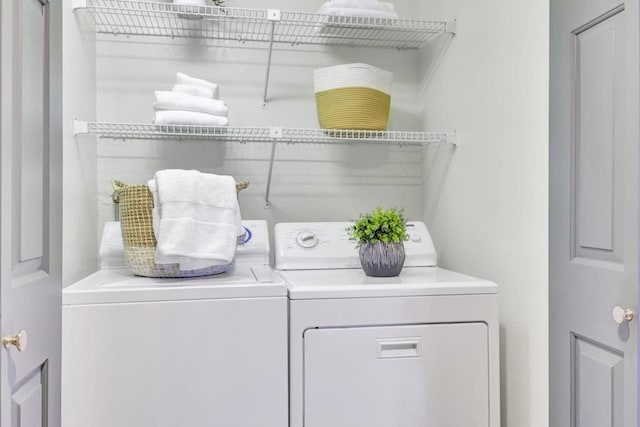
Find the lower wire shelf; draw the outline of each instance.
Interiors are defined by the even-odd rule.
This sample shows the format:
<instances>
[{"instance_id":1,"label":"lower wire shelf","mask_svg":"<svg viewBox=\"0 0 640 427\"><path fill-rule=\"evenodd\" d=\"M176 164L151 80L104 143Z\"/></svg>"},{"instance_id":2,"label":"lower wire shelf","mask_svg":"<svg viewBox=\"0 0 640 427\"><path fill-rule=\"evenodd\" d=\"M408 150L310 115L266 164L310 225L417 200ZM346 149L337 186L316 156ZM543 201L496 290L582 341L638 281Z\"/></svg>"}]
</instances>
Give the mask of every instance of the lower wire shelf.
<instances>
[{"instance_id":1,"label":"lower wire shelf","mask_svg":"<svg viewBox=\"0 0 640 427\"><path fill-rule=\"evenodd\" d=\"M333 130L302 128L264 127L223 127L188 125L163 125L132 123L89 122L74 120L73 131L74 135L85 134L93 134L101 138L124 140L174 139L181 140L214 140L236 142L269 142L338 144L358 142L362 143L381 144L405 146L421 146L433 144L455 144L455 133L437 132L391 131L345 130Z\"/></svg>"},{"instance_id":2,"label":"lower wire shelf","mask_svg":"<svg viewBox=\"0 0 640 427\"><path fill-rule=\"evenodd\" d=\"M297 144L328 144L332 145L349 144L378 144L405 147L427 146L437 144L456 146L456 134L445 132L385 131L353 130L336 130L301 128L267 127L223 127L188 125L163 125L131 123L90 122L73 119L73 135L93 134L99 138L119 140L205 140L225 142L264 142L272 144L265 200L266 207L270 206L269 197L276 147L278 143Z\"/></svg>"}]
</instances>

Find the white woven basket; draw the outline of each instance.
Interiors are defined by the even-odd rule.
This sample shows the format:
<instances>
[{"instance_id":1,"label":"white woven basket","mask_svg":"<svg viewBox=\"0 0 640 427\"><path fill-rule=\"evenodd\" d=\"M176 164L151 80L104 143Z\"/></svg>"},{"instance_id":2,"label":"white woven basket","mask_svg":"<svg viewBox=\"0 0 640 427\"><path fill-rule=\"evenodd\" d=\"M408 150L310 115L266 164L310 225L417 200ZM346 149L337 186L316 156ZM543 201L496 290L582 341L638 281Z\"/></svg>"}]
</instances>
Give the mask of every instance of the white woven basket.
<instances>
[{"instance_id":1,"label":"white woven basket","mask_svg":"<svg viewBox=\"0 0 640 427\"><path fill-rule=\"evenodd\" d=\"M316 93L334 89L350 87L364 87L374 89L389 95L391 94L392 77L392 73L364 63L352 63L320 68L314 70L314 89Z\"/></svg>"},{"instance_id":2,"label":"white woven basket","mask_svg":"<svg viewBox=\"0 0 640 427\"><path fill-rule=\"evenodd\" d=\"M392 73L367 64L354 63L322 68L314 70L314 85L319 124L324 129L386 130L389 117Z\"/></svg>"}]
</instances>

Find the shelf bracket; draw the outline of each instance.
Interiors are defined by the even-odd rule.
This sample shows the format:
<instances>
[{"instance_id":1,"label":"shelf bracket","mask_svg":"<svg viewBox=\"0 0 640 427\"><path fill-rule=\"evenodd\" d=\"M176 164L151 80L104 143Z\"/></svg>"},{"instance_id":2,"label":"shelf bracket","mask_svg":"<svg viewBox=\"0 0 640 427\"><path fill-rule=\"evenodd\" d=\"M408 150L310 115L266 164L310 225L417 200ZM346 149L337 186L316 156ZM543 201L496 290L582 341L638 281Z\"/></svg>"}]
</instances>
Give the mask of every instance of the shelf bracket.
<instances>
[{"instance_id":1,"label":"shelf bracket","mask_svg":"<svg viewBox=\"0 0 640 427\"><path fill-rule=\"evenodd\" d=\"M270 35L268 52L267 63L266 76L263 95L263 108L267 103L267 97L270 74L273 47L275 32L275 27L277 23L281 20L281 11L277 9L267 9L267 18L271 23Z\"/></svg>"},{"instance_id":2,"label":"shelf bracket","mask_svg":"<svg viewBox=\"0 0 640 427\"><path fill-rule=\"evenodd\" d=\"M453 21L447 21L446 24L445 28L445 32L449 33L454 36L456 35L456 20L451 20Z\"/></svg>"},{"instance_id":3,"label":"shelf bracket","mask_svg":"<svg viewBox=\"0 0 640 427\"><path fill-rule=\"evenodd\" d=\"M282 127L271 127L269 130L269 138L272 139L272 145L271 150L269 167L267 180L267 184L265 194L265 209L270 208L270 190L272 179L273 168L275 156L276 148L278 141L282 138L283 132Z\"/></svg>"},{"instance_id":4,"label":"shelf bracket","mask_svg":"<svg viewBox=\"0 0 640 427\"><path fill-rule=\"evenodd\" d=\"M74 11L78 9L86 9L87 7L87 0L73 0L72 3L72 10Z\"/></svg>"},{"instance_id":5,"label":"shelf bracket","mask_svg":"<svg viewBox=\"0 0 640 427\"><path fill-rule=\"evenodd\" d=\"M75 118L73 120L72 132L73 130L73 135L76 136L80 134L87 134L88 132L88 122L84 121L80 121Z\"/></svg>"},{"instance_id":6,"label":"shelf bracket","mask_svg":"<svg viewBox=\"0 0 640 427\"><path fill-rule=\"evenodd\" d=\"M448 133L447 136L447 140L446 142L454 146L455 147L457 147L457 132L455 131L451 133Z\"/></svg>"}]
</instances>

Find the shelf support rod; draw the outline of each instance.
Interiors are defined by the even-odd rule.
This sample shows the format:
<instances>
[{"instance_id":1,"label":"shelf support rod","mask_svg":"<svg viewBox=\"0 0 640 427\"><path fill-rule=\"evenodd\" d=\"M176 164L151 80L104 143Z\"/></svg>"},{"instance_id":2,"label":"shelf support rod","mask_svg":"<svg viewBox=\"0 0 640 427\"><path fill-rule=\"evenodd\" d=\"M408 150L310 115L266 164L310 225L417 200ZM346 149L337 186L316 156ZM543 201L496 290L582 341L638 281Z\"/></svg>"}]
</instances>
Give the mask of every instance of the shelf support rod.
<instances>
[{"instance_id":1,"label":"shelf support rod","mask_svg":"<svg viewBox=\"0 0 640 427\"><path fill-rule=\"evenodd\" d=\"M267 102L267 97L270 74L273 47L275 32L275 28L276 24L281 18L281 11L276 9L267 9L267 17L270 22L271 20L271 26L269 43L267 63L266 76L263 95L263 106L266 106Z\"/></svg>"},{"instance_id":2,"label":"shelf support rod","mask_svg":"<svg viewBox=\"0 0 640 427\"><path fill-rule=\"evenodd\" d=\"M271 205L270 202L270 189L272 180L272 176L274 163L276 148L279 139L281 139L283 132L281 127L270 127L270 139L272 139L272 143L268 173L266 189L265 194L265 209L269 209Z\"/></svg>"}]
</instances>

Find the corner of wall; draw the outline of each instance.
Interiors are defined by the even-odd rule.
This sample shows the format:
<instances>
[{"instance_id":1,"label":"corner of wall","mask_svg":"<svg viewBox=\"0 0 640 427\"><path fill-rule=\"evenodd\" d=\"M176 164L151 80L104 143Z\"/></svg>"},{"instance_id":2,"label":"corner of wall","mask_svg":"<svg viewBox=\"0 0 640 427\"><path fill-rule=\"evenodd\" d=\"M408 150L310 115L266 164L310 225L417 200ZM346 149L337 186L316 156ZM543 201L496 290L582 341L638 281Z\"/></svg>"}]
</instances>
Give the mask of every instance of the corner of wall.
<instances>
[{"instance_id":1,"label":"corner of wall","mask_svg":"<svg viewBox=\"0 0 640 427\"><path fill-rule=\"evenodd\" d=\"M511 2L453 0L445 1L428 0L420 2L420 18L425 19L457 19L458 31L434 73L429 74L428 63L435 56L428 50L421 53L422 82L420 103L425 130L457 131L459 146L448 163L443 163L436 151L426 151L424 165L424 218L435 241L441 266L494 281L500 286L501 351L502 395L502 425L524 427L548 424L548 63L548 36L549 4L519 0Z\"/></svg>"},{"instance_id":2,"label":"corner of wall","mask_svg":"<svg viewBox=\"0 0 640 427\"><path fill-rule=\"evenodd\" d=\"M63 57L62 62L63 74L63 252L62 271L63 287L95 271L97 267L97 234L96 171L97 159L95 138L85 135L73 136L73 118L92 122L96 116L96 88L95 33L87 16L82 11L72 12L71 3L64 2L63 19Z\"/></svg>"}]
</instances>

